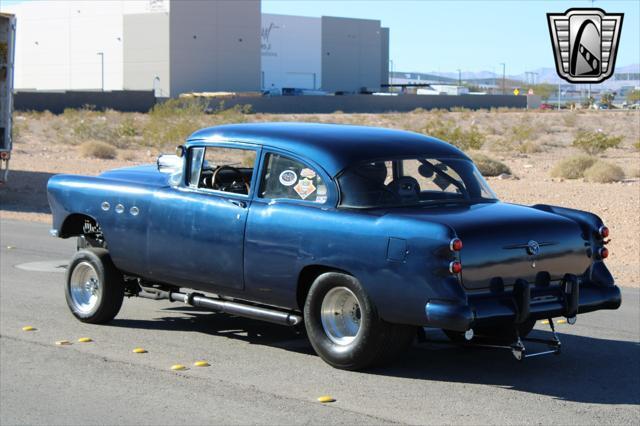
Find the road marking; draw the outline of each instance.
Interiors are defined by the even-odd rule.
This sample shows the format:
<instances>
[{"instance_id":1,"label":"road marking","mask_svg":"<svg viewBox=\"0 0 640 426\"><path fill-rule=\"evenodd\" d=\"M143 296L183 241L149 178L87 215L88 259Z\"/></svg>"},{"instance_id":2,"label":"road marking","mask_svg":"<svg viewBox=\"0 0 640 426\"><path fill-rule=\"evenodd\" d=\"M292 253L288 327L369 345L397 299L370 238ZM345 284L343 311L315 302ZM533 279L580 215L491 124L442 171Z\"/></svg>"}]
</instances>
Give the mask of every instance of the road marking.
<instances>
[{"instance_id":1,"label":"road marking","mask_svg":"<svg viewBox=\"0 0 640 426\"><path fill-rule=\"evenodd\" d=\"M327 395L323 396L321 396L317 398L318 401L322 403L329 403L337 401L332 397Z\"/></svg>"},{"instance_id":2,"label":"road marking","mask_svg":"<svg viewBox=\"0 0 640 426\"><path fill-rule=\"evenodd\" d=\"M207 367L211 365L206 361L202 360L200 361L198 361L194 362L194 366L199 367Z\"/></svg>"},{"instance_id":3,"label":"road marking","mask_svg":"<svg viewBox=\"0 0 640 426\"><path fill-rule=\"evenodd\" d=\"M186 370L187 369L186 366L185 366L181 364L176 364L171 366L171 370L178 371Z\"/></svg>"},{"instance_id":4,"label":"road marking","mask_svg":"<svg viewBox=\"0 0 640 426\"><path fill-rule=\"evenodd\" d=\"M143 348L137 347L139 348L135 348L131 351L134 353L140 354L147 353L147 352L148 351Z\"/></svg>"},{"instance_id":5,"label":"road marking","mask_svg":"<svg viewBox=\"0 0 640 426\"><path fill-rule=\"evenodd\" d=\"M55 344L59 346L66 345L71 345L72 343L70 341L66 340L60 340L55 342Z\"/></svg>"},{"instance_id":6,"label":"road marking","mask_svg":"<svg viewBox=\"0 0 640 426\"><path fill-rule=\"evenodd\" d=\"M54 272L65 273L68 265L68 260L52 260L50 261L45 261L29 262L15 265L16 268L27 271L38 272Z\"/></svg>"},{"instance_id":7,"label":"road marking","mask_svg":"<svg viewBox=\"0 0 640 426\"><path fill-rule=\"evenodd\" d=\"M28 332L29 331L36 331L36 328L35 328L31 326L24 326L23 328L22 326L22 331Z\"/></svg>"},{"instance_id":8,"label":"road marking","mask_svg":"<svg viewBox=\"0 0 640 426\"><path fill-rule=\"evenodd\" d=\"M94 341L90 338L88 337L83 337L78 339L78 342L85 343L91 342Z\"/></svg>"}]
</instances>

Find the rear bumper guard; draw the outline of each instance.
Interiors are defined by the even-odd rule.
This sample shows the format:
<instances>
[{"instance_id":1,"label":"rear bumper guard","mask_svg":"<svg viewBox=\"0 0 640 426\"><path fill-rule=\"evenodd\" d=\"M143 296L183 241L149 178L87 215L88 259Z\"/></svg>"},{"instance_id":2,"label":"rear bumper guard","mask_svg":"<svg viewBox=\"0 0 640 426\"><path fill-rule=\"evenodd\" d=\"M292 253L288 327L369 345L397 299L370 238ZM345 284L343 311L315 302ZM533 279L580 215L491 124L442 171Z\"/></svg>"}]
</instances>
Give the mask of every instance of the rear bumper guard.
<instances>
[{"instance_id":1,"label":"rear bumper guard","mask_svg":"<svg viewBox=\"0 0 640 426\"><path fill-rule=\"evenodd\" d=\"M604 309L617 309L621 303L620 289L616 286L604 286L583 282L574 275L566 274L561 283L560 288L535 288L524 280L517 280L514 286L513 292L500 295L493 294L475 297L469 295L469 303L465 305L436 300L429 301L425 307L427 326L463 332L473 327L510 324L517 325L529 320L548 319L561 316L571 318L579 314Z\"/></svg>"}]
</instances>

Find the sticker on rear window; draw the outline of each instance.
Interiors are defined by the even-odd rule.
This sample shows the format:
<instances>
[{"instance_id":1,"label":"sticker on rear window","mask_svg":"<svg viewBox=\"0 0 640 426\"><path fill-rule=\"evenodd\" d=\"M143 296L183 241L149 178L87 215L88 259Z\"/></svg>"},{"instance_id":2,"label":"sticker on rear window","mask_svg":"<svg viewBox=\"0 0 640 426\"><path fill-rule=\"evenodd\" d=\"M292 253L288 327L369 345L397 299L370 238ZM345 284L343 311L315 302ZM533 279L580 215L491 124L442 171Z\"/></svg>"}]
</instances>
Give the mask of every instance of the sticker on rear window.
<instances>
[{"instance_id":1,"label":"sticker on rear window","mask_svg":"<svg viewBox=\"0 0 640 426\"><path fill-rule=\"evenodd\" d=\"M297 174L294 171L290 170L284 170L279 176L279 180L282 185L287 186L291 186L295 184L298 178Z\"/></svg>"},{"instance_id":2,"label":"sticker on rear window","mask_svg":"<svg viewBox=\"0 0 640 426\"><path fill-rule=\"evenodd\" d=\"M296 192L304 201L307 197L315 192L316 188L311 180L306 178L302 178L297 184L294 188Z\"/></svg>"}]
</instances>

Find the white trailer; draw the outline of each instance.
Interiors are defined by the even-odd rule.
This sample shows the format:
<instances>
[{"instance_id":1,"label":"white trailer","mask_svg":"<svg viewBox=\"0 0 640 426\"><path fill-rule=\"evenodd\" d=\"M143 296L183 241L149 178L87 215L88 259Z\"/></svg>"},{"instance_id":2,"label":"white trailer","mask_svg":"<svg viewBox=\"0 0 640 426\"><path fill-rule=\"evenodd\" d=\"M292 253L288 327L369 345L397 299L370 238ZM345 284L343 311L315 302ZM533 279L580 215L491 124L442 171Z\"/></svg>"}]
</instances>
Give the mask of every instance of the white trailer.
<instances>
[{"instance_id":1,"label":"white trailer","mask_svg":"<svg viewBox=\"0 0 640 426\"><path fill-rule=\"evenodd\" d=\"M12 126L14 75L15 41L16 27L16 20L13 14L0 13L0 183L4 183L7 179L12 147Z\"/></svg>"}]
</instances>

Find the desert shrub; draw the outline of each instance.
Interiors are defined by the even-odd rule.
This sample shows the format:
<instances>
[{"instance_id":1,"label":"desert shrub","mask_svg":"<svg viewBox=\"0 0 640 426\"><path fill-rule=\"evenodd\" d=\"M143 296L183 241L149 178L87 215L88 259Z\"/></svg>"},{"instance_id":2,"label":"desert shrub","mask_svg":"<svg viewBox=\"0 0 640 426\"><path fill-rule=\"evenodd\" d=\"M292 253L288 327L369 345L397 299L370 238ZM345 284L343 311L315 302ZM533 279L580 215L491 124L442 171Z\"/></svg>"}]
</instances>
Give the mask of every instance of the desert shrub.
<instances>
[{"instance_id":1,"label":"desert shrub","mask_svg":"<svg viewBox=\"0 0 640 426\"><path fill-rule=\"evenodd\" d=\"M636 150L640 151L640 139L638 139L633 145L633 146Z\"/></svg>"},{"instance_id":2,"label":"desert shrub","mask_svg":"<svg viewBox=\"0 0 640 426\"><path fill-rule=\"evenodd\" d=\"M484 176L497 176L501 174L511 174L509 167L505 164L497 160L493 159L486 155L477 153L471 155L471 157L480 172Z\"/></svg>"},{"instance_id":3,"label":"desert shrub","mask_svg":"<svg viewBox=\"0 0 640 426\"><path fill-rule=\"evenodd\" d=\"M485 143L485 136L476 125L472 125L468 130L456 125L453 121L436 119L428 122L426 126L421 131L425 134L429 135L447 142L463 150L474 149L480 149Z\"/></svg>"},{"instance_id":4,"label":"desert shrub","mask_svg":"<svg viewBox=\"0 0 640 426\"><path fill-rule=\"evenodd\" d=\"M194 116L204 114L209 104L208 100L201 98L178 98L174 99L169 99L163 102L158 103L149 111L149 116L156 119L163 118L173 119L173 118L181 116Z\"/></svg>"},{"instance_id":5,"label":"desert shrub","mask_svg":"<svg viewBox=\"0 0 640 426\"><path fill-rule=\"evenodd\" d=\"M584 177L587 181L601 183L608 183L621 181L625 178L625 174L622 168L617 165L603 161L599 161L584 171Z\"/></svg>"},{"instance_id":6,"label":"desert shrub","mask_svg":"<svg viewBox=\"0 0 640 426\"><path fill-rule=\"evenodd\" d=\"M117 130L117 134L121 137L136 137L139 133L137 126L136 128L135 122L132 117L126 117L120 124Z\"/></svg>"},{"instance_id":7,"label":"desert shrub","mask_svg":"<svg viewBox=\"0 0 640 426\"><path fill-rule=\"evenodd\" d=\"M79 148L82 156L90 158L109 159L116 158L117 152L115 147L104 142L96 140L90 140L81 144Z\"/></svg>"},{"instance_id":8,"label":"desert shrub","mask_svg":"<svg viewBox=\"0 0 640 426\"><path fill-rule=\"evenodd\" d=\"M551 176L567 179L574 179L583 178L585 170L594 165L597 161L597 159L593 157L584 155L579 155L567 158L557 163L551 171Z\"/></svg>"},{"instance_id":9,"label":"desert shrub","mask_svg":"<svg viewBox=\"0 0 640 426\"><path fill-rule=\"evenodd\" d=\"M604 132L600 131L578 131L573 141L572 146L580 149L590 155L594 155L599 154L610 148L618 147L622 141L622 136L611 136Z\"/></svg>"},{"instance_id":10,"label":"desert shrub","mask_svg":"<svg viewBox=\"0 0 640 426\"><path fill-rule=\"evenodd\" d=\"M538 142L530 141L526 141L522 143L518 146L518 148L519 152L525 154L530 154L537 153L545 151L545 148L543 144Z\"/></svg>"},{"instance_id":11,"label":"desert shrub","mask_svg":"<svg viewBox=\"0 0 640 426\"><path fill-rule=\"evenodd\" d=\"M209 104L207 100L200 98L180 98L176 99L170 99L164 102L156 104L149 113L147 122L142 131L143 140L147 144L162 147L179 144L189 135L200 128L205 120L205 113Z\"/></svg>"}]
</instances>

